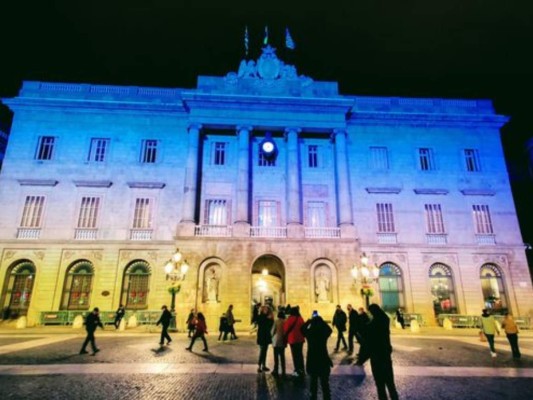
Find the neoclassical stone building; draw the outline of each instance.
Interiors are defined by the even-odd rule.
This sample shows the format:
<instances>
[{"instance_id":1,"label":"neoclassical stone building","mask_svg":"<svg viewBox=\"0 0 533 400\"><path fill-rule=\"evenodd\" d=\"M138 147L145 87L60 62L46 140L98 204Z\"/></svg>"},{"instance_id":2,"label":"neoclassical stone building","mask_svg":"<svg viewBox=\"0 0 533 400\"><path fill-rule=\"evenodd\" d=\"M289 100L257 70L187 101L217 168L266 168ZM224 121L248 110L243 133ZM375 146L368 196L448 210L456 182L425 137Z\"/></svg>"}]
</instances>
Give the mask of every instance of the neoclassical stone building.
<instances>
[{"instance_id":1,"label":"neoclassical stone building","mask_svg":"<svg viewBox=\"0 0 533 400\"><path fill-rule=\"evenodd\" d=\"M336 82L318 82L298 74L294 66L282 63L268 45L258 60L243 61L238 71L222 77L200 76L195 89L175 89L39 82L24 82L18 97L2 100L15 114L0 180L0 306L15 315L28 315L29 324L38 323L41 312L60 310L83 311L95 306L112 311L122 302L130 310L157 310L171 300L165 266L178 247L189 266L175 299L180 324L192 307L204 311L209 325L214 326L230 303L247 328L253 302L300 305L305 316L315 309L330 317L336 304L364 305L363 286L374 294L369 299L391 310L401 307L410 313L420 313L430 325L439 313L479 314L484 306L526 317L533 312L532 288L498 132L507 119L495 113L490 101L341 96ZM376 281L367 284L353 278L353 266L360 267L363 253L379 274Z\"/></svg>"}]
</instances>

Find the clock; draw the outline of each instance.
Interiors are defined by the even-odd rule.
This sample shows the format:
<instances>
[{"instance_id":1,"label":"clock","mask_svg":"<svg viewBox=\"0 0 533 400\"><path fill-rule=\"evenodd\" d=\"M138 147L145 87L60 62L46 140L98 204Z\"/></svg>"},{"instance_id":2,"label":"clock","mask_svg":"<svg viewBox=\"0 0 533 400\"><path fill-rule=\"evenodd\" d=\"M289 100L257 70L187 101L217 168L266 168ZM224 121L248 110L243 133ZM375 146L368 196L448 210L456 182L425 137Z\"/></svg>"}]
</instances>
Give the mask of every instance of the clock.
<instances>
[{"instance_id":1,"label":"clock","mask_svg":"<svg viewBox=\"0 0 533 400\"><path fill-rule=\"evenodd\" d=\"M262 144L262 151L266 153L271 153L274 151L275 147L274 143L271 141L264 141Z\"/></svg>"}]
</instances>

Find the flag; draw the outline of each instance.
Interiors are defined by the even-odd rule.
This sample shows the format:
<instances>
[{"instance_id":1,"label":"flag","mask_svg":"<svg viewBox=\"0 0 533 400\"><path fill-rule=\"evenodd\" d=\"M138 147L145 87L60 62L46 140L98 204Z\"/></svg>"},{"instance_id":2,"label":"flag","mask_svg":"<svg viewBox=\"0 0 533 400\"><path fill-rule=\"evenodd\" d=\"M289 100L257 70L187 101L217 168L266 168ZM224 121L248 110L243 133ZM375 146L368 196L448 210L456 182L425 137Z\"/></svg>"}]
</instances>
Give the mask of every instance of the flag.
<instances>
[{"instance_id":1,"label":"flag","mask_svg":"<svg viewBox=\"0 0 533 400\"><path fill-rule=\"evenodd\" d=\"M286 28L285 37L285 45L287 49L294 50L295 48L295 43L292 37L291 36L288 28Z\"/></svg>"},{"instance_id":2,"label":"flag","mask_svg":"<svg viewBox=\"0 0 533 400\"><path fill-rule=\"evenodd\" d=\"M264 45L266 46L268 43L268 26L265 26L265 34L263 42L263 46Z\"/></svg>"},{"instance_id":3,"label":"flag","mask_svg":"<svg viewBox=\"0 0 533 400\"><path fill-rule=\"evenodd\" d=\"M249 48L249 35L247 26L245 26L244 39L244 41L245 55L248 56Z\"/></svg>"}]
</instances>

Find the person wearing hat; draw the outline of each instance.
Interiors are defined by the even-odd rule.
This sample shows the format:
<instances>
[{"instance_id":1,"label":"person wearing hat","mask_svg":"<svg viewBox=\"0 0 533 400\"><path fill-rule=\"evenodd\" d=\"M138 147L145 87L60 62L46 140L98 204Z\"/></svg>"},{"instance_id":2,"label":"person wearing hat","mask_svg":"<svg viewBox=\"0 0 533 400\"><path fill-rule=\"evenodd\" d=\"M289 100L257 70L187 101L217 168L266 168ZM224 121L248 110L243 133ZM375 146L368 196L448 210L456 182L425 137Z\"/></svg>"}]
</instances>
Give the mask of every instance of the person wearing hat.
<instances>
[{"instance_id":1,"label":"person wearing hat","mask_svg":"<svg viewBox=\"0 0 533 400\"><path fill-rule=\"evenodd\" d=\"M157 327L161 323L162 327L160 342L159 341L160 347L164 345L165 338L167 341L167 346L172 340L168 333L168 328L170 324L172 318L172 314L171 313L168 309L166 305L162 305L162 313L159 319L156 324Z\"/></svg>"},{"instance_id":2,"label":"person wearing hat","mask_svg":"<svg viewBox=\"0 0 533 400\"><path fill-rule=\"evenodd\" d=\"M98 326L104 329L104 327L99 317L99 308L95 307L91 313L87 315L84 323L86 328L87 334L86 338L84 342L80 351L80 354L87 354L86 347L90 342L93 353L92 352L93 357L100 350L96 347L94 333Z\"/></svg>"}]
</instances>

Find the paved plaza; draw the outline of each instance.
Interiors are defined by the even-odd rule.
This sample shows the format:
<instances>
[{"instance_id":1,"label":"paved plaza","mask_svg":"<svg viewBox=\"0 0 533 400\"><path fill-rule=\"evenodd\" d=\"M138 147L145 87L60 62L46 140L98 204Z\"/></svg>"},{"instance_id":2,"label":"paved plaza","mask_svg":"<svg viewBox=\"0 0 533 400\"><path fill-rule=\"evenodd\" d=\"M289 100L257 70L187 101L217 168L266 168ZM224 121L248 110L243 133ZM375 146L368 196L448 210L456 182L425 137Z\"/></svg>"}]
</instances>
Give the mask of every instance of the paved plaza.
<instances>
[{"instance_id":1,"label":"paved plaza","mask_svg":"<svg viewBox=\"0 0 533 400\"><path fill-rule=\"evenodd\" d=\"M184 349L189 343L185 334L174 332L172 345L159 347L157 330L152 327L141 327L134 331L118 332L110 327L96 332L97 344L101 351L94 356L78 354L85 332L68 328L46 327L21 330L0 329L0 395L2 399L284 399L309 399L308 382L291 379L276 379L269 373L257 373L256 361L258 354L255 338L247 332L241 332L238 341L218 342L214 331L208 337L210 352L202 352L202 344L197 342L192 354ZM522 360L513 360L505 336L496 339L498 358L491 358L487 344L480 342L475 330L456 330L451 332L438 328L423 328L421 333L394 330L392 338L394 349L393 357L396 380L401 399L471 399L476 400L531 399L533 391L533 332L523 331L520 337ZM328 341L334 365L331 378L333 399L377 399L369 364L363 368L353 365L353 358L345 352L333 353L336 335ZM287 349L288 372L292 372L292 360ZM267 366L273 367L272 353L270 349Z\"/></svg>"}]
</instances>

